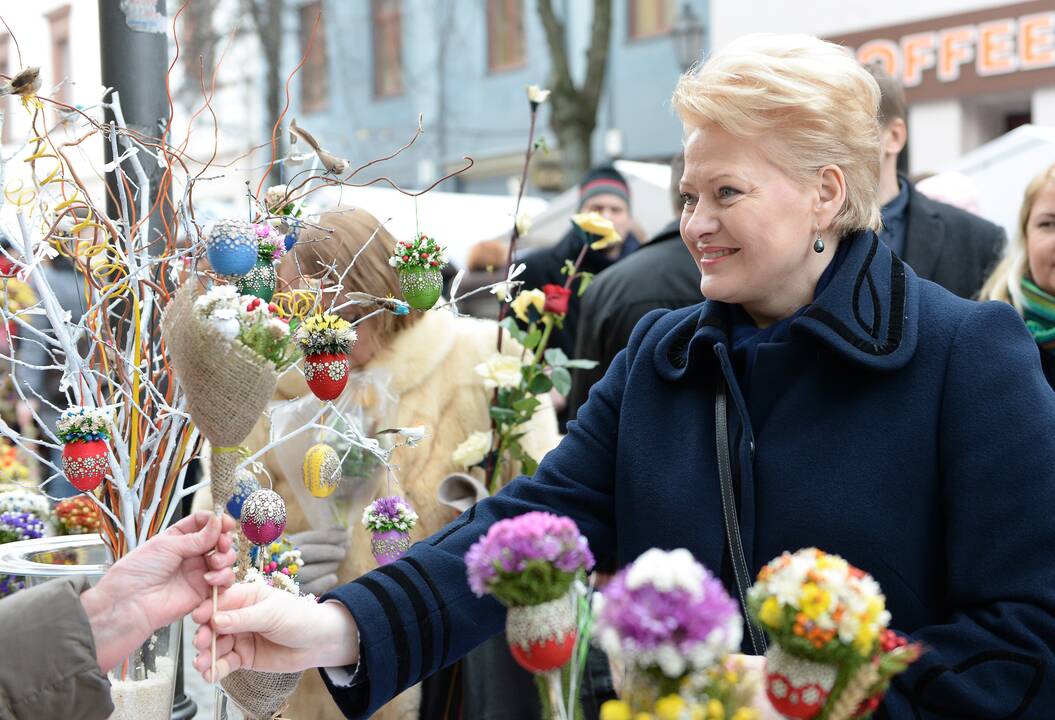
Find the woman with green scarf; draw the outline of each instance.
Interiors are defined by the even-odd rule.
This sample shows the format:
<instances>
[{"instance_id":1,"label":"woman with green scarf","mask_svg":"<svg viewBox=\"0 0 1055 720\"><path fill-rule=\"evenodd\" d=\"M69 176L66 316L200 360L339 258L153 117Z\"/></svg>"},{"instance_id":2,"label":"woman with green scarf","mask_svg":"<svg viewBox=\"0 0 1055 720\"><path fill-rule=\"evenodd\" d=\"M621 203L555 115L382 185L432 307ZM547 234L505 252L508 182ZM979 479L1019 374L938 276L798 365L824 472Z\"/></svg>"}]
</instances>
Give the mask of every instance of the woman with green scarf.
<instances>
[{"instance_id":1,"label":"woman with green scarf","mask_svg":"<svg viewBox=\"0 0 1055 720\"><path fill-rule=\"evenodd\" d=\"M1017 232L1004 257L986 283L981 292L981 299L1009 302L1019 310L1038 345L1042 366L1049 382L1055 389L1055 164L1034 178L1026 188L1018 219Z\"/></svg>"}]
</instances>

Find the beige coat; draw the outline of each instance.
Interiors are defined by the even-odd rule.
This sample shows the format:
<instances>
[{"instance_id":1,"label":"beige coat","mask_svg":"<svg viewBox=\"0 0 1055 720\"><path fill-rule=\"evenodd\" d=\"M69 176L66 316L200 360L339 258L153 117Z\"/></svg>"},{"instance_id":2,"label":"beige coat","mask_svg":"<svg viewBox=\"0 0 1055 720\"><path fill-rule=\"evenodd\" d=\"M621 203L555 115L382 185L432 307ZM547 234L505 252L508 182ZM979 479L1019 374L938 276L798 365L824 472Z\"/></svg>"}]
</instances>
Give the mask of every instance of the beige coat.
<instances>
[{"instance_id":1,"label":"beige coat","mask_svg":"<svg viewBox=\"0 0 1055 720\"><path fill-rule=\"evenodd\" d=\"M398 334L363 370L385 370L391 377L390 388L398 399L392 419L394 427L426 426L428 436L414 447L397 448L392 455L400 486L392 489L407 498L421 519L412 536L415 542L436 532L453 519L455 513L435 500L439 482L450 473L464 470L451 461L453 451L471 432L488 430L491 392L486 390L473 368L495 353L498 329L495 322L456 317L445 311L427 312L416 324ZM283 717L299 720L317 720L341 717L317 673L308 672ZM345 583L377 566L369 548L369 535L358 520L363 508L354 508L349 519L349 552L338 576ZM522 442L527 451L538 460L559 442L556 420L547 396L529 426ZM287 533L310 529L304 512L298 505L289 483L302 483L301 476L287 477L273 455L284 452L281 446L263 457L276 489L287 500ZM390 703L374 717L416 719L421 693L414 687ZM276 394L282 398L300 397L310 393L301 374L294 371L285 374ZM265 445L269 429L263 419L246 443L254 450ZM520 355L520 348L506 336L502 348L507 354ZM383 483L373 496L387 494ZM299 457L294 465L283 463L286 468L299 467Z\"/></svg>"}]
</instances>

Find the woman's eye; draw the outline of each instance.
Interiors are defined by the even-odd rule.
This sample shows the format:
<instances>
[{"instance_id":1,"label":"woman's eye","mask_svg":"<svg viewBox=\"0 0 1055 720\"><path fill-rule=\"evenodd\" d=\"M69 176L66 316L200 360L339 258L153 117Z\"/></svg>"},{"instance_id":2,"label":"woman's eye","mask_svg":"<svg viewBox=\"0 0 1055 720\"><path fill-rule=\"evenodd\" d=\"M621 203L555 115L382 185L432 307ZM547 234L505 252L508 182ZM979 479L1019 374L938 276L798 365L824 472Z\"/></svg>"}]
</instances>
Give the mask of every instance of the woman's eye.
<instances>
[{"instance_id":1,"label":"woman's eye","mask_svg":"<svg viewBox=\"0 0 1055 720\"><path fill-rule=\"evenodd\" d=\"M1046 220L1038 223L1038 227L1043 229L1048 230L1055 228L1055 220Z\"/></svg>"},{"instance_id":2,"label":"woman's eye","mask_svg":"<svg viewBox=\"0 0 1055 720\"><path fill-rule=\"evenodd\" d=\"M740 194L738 190L729 186L723 186L717 190L716 195L719 200L726 200L736 196L736 195Z\"/></svg>"}]
</instances>

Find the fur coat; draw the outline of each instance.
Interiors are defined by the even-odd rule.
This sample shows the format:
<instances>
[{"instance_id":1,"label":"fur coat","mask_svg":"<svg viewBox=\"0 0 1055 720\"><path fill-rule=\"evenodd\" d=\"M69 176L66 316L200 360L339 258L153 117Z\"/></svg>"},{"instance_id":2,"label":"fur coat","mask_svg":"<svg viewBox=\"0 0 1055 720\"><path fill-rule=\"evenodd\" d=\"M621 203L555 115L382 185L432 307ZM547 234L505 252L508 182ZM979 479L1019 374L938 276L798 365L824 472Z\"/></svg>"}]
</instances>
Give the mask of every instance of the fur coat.
<instances>
[{"instance_id":1,"label":"fur coat","mask_svg":"<svg viewBox=\"0 0 1055 720\"><path fill-rule=\"evenodd\" d=\"M457 515L453 510L437 502L438 485L448 474L465 470L451 461L452 452L474 431L488 431L491 395L473 369L496 353L497 325L491 321L455 317L446 311L426 312L417 323L402 331L361 370L365 372L379 372L391 378L388 388L396 403L390 414L391 427L426 426L426 437L413 447L398 447L392 454L398 485L392 485L392 494L402 494L420 516L412 535L414 542L436 533ZM265 454L263 461L278 493L287 501L287 534L313 529L297 498L305 496L300 471L303 456L289 458L302 446L292 443ZM307 672L284 715L297 720L319 720L342 717L316 672ZM338 575L341 582L348 582L377 566L370 550L370 537L359 521L363 507L352 507L345 521L348 525L349 551ZM560 441L555 416L547 395L542 397L543 402L527 429L522 445L538 461ZM376 714L377 718L416 720L421 692L414 686ZM293 370L284 375L276 392L276 401L297 398L311 394L301 373ZM267 443L270 423L263 418L245 443L254 451ZM371 493L360 493L366 503L389 492L382 476ZM503 340L503 353L520 356L521 347L507 335Z\"/></svg>"}]
</instances>

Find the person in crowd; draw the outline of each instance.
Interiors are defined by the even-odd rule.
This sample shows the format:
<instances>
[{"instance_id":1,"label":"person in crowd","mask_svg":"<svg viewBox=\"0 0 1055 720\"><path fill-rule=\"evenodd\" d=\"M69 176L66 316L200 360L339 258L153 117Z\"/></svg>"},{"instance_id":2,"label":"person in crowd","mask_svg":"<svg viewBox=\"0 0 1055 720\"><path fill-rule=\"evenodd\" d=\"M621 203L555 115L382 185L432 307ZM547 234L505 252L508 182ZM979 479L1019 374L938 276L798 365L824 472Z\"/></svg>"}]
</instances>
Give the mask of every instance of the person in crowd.
<instances>
[{"instance_id":1,"label":"person in crowd","mask_svg":"<svg viewBox=\"0 0 1055 720\"><path fill-rule=\"evenodd\" d=\"M1011 303L1024 316L1026 323L1036 342L1044 372L1050 384L1055 388L1055 165L1052 165L1032 179L1025 191L1019 214L1014 238L1005 255L982 289L982 299Z\"/></svg>"},{"instance_id":2,"label":"person in crowd","mask_svg":"<svg viewBox=\"0 0 1055 720\"><path fill-rule=\"evenodd\" d=\"M912 268L920 278L933 281L961 297L974 299L1002 253L1006 240L1002 228L974 214L929 198L914 187L897 169L898 157L908 140L907 107L904 90L899 80L886 73L879 64L868 64L867 68L876 80L882 93L879 111L881 130L881 155L879 197L882 219L880 239Z\"/></svg>"},{"instance_id":3,"label":"person in crowd","mask_svg":"<svg viewBox=\"0 0 1055 720\"><path fill-rule=\"evenodd\" d=\"M612 222L623 240L621 244L602 250L587 249L581 267L582 272L597 274L634 252L641 244L633 229L629 186L624 176L611 165L594 167L584 175L579 184L579 213L597 212ZM556 245L529 253L521 260L527 267L517 280L523 281L522 289L540 289L547 284L563 285L568 277L563 272L566 263L577 261L583 247L583 237L572 227ZM562 328L553 332L548 346L559 348L569 357L573 357L581 312L580 281L576 280L571 286L572 294ZM566 420L564 408L558 407L562 428Z\"/></svg>"},{"instance_id":4,"label":"person in crowd","mask_svg":"<svg viewBox=\"0 0 1055 720\"><path fill-rule=\"evenodd\" d=\"M573 357L599 362L595 369L575 371L568 399L567 418L574 419L578 410L586 401L590 388L602 378L618 352L625 347L637 322L649 312L658 308L675 309L701 302L700 273L680 237L679 222L683 204L679 187L684 165L684 156L680 154L672 158L670 187L674 219L644 246L625 260L603 271L596 277L582 300L582 308Z\"/></svg>"},{"instance_id":5,"label":"person in crowd","mask_svg":"<svg viewBox=\"0 0 1055 720\"><path fill-rule=\"evenodd\" d=\"M47 582L0 600L0 632L7 656L0 666L0 718L68 718L72 720L104 720L114 711L107 674L155 632L190 613L211 596L213 587L227 587L234 583L234 553L229 532L237 525L233 519L201 511L178 522L117 561L93 587L84 578Z\"/></svg>"},{"instance_id":6,"label":"person in crowd","mask_svg":"<svg viewBox=\"0 0 1055 720\"><path fill-rule=\"evenodd\" d=\"M401 316L385 313L367 319L355 327L359 338L349 352L354 378L371 378L370 391L356 394L350 386L335 403L344 413L362 412L367 434L386 428L424 426L427 435L413 446L396 448L390 461L396 469L395 483L389 483L382 469L366 479L345 479L361 502L350 503L349 516L340 520L348 527L313 528L300 501L318 503L303 490L302 467L306 445L333 440L332 435L280 447L264 458L276 491L288 500L287 532L302 546L305 562L299 574L305 590L320 594L377 566L371 553L369 534L360 523L363 506L379 496L403 494L420 517L414 538L423 538L440 530L454 514L436 498L442 481L450 474L465 470L453 457L454 450L473 432L489 430L491 395L474 369L496 354L499 329L495 322L456 316L444 309ZM380 297L401 296L398 275L387 263L395 249L395 238L367 210L356 208L322 213L318 229L303 230L292 258L283 261L284 272L297 271L324 287L326 300L342 304L344 293L352 290ZM331 718L333 710L318 676L304 679L292 700L288 714L301 720ZM547 400L524 430L523 447L539 461L559 440L554 412ZM318 407L301 373L287 371L279 381L278 399L308 398L308 420ZM417 713L420 695L416 690L401 697L377 717L410 717ZM254 451L268 443L269 424L262 420L246 443ZM339 312L353 322L373 309L351 304ZM506 334L502 353L519 358L522 348ZM392 398L385 418L372 415L382 396ZM431 687L429 692L446 700L449 687Z\"/></svg>"},{"instance_id":7,"label":"person in crowd","mask_svg":"<svg viewBox=\"0 0 1055 720\"><path fill-rule=\"evenodd\" d=\"M594 390L559 446L545 457L533 478L517 479L391 565L331 590L320 605L287 622L277 594L236 587L224 595L218 615L204 602L194 617L207 625L196 638L196 669L206 670L209 628L222 634L220 674L244 667L272 670L322 665L334 700L347 717L367 717L394 695L501 631L506 616L499 602L467 591L464 553L495 521L538 509L568 516L587 537L600 571L614 571L654 547L685 548L722 578L732 597L740 600L761 566L784 551L813 546L841 555L881 583L894 628L927 650L890 688L879 711L886 718L1045 717L1055 703L1055 567L1046 548L1055 547L1055 434L1055 396L1045 380L1032 338L1011 305L967 301L923 279L880 240L878 85L843 47L808 36L756 34L734 40L679 80L672 102L684 125L685 163L681 236L701 274L702 305L647 314ZM745 628L745 651L759 654L761 641Z\"/></svg>"}]
</instances>

